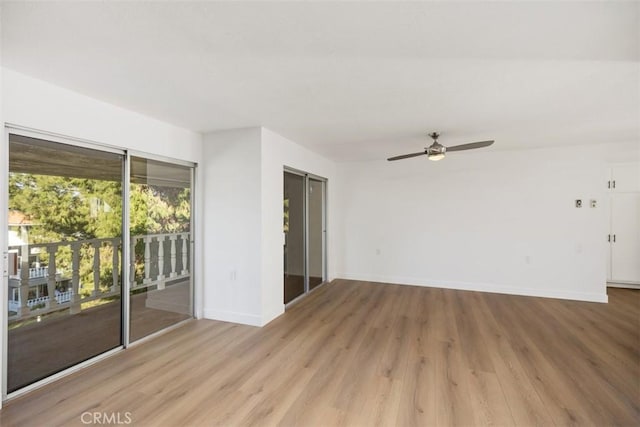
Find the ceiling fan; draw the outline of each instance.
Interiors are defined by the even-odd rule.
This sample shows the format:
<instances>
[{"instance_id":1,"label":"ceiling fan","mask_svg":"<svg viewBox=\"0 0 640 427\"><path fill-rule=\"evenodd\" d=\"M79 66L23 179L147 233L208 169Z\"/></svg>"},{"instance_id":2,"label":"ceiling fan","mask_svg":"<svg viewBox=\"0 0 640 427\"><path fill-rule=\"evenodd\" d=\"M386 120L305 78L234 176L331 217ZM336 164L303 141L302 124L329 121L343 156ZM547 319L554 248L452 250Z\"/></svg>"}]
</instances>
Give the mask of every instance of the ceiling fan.
<instances>
[{"instance_id":1,"label":"ceiling fan","mask_svg":"<svg viewBox=\"0 0 640 427\"><path fill-rule=\"evenodd\" d=\"M441 145L438 141L440 134L433 132L428 135L433 139L433 144L423 150L425 151L391 157L386 160L392 161L425 155L427 155L428 159L434 161L438 161L445 157L445 152L461 151L466 150L480 148L489 146L493 144L493 140L470 143L447 147Z\"/></svg>"}]
</instances>

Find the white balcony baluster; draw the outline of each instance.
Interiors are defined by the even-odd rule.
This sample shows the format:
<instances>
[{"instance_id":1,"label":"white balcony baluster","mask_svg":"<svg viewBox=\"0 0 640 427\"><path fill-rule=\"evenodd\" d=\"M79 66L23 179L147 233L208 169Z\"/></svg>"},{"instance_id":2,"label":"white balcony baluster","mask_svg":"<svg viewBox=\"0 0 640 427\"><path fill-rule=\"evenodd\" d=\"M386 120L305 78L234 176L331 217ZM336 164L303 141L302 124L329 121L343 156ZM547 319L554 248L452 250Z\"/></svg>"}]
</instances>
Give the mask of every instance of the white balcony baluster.
<instances>
[{"instance_id":1,"label":"white balcony baluster","mask_svg":"<svg viewBox=\"0 0 640 427\"><path fill-rule=\"evenodd\" d=\"M150 245L153 237L145 236L143 240L145 244L144 263L145 265L144 278L143 283L151 283L150 271L151 273L151 252Z\"/></svg>"},{"instance_id":2,"label":"white balcony baluster","mask_svg":"<svg viewBox=\"0 0 640 427\"><path fill-rule=\"evenodd\" d=\"M93 282L94 288L93 286L92 296L97 297L100 293L100 253L101 241L93 241L92 245L94 249L93 270Z\"/></svg>"},{"instance_id":3,"label":"white balcony baluster","mask_svg":"<svg viewBox=\"0 0 640 427\"><path fill-rule=\"evenodd\" d=\"M182 270L181 274L184 276L189 274L187 262L187 256L188 246L189 234L187 233L181 233L180 235L182 239Z\"/></svg>"},{"instance_id":4,"label":"white balcony baluster","mask_svg":"<svg viewBox=\"0 0 640 427\"><path fill-rule=\"evenodd\" d=\"M164 263L164 245L165 235L160 235L156 237L158 244L158 270L157 283L158 281L157 289L161 290L165 288Z\"/></svg>"},{"instance_id":5,"label":"white balcony baluster","mask_svg":"<svg viewBox=\"0 0 640 427\"><path fill-rule=\"evenodd\" d=\"M58 248L58 244L50 244L47 248L49 257L48 266L47 290L49 296L55 295L56 287L56 253ZM58 303L55 298L49 298L48 303L48 309L55 309Z\"/></svg>"},{"instance_id":6,"label":"white balcony baluster","mask_svg":"<svg viewBox=\"0 0 640 427\"><path fill-rule=\"evenodd\" d=\"M19 292L20 298L20 306L17 315L18 317L28 316L31 310L27 303L29 291L29 254L30 250L28 245L22 245L20 248L20 253L21 263Z\"/></svg>"},{"instance_id":7,"label":"white balcony baluster","mask_svg":"<svg viewBox=\"0 0 640 427\"><path fill-rule=\"evenodd\" d=\"M116 238L110 240L112 247L112 280L111 292L114 293L118 292L120 287L119 284L119 251L120 239Z\"/></svg>"},{"instance_id":8,"label":"white balcony baluster","mask_svg":"<svg viewBox=\"0 0 640 427\"><path fill-rule=\"evenodd\" d=\"M169 238L171 243L170 244L170 257L171 267L170 276L168 277L172 278L177 276L176 267L176 243L177 235L170 235Z\"/></svg>"},{"instance_id":9,"label":"white balcony baluster","mask_svg":"<svg viewBox=\"0 0 640 427\"><path fill-rule=\"evenodd\" d=\"M72 315L81 312L80 278L80 258L81 242L74 242L70 244L72 252L72 282L73 302L70 309Z\"/></svg>"}]
</instances>

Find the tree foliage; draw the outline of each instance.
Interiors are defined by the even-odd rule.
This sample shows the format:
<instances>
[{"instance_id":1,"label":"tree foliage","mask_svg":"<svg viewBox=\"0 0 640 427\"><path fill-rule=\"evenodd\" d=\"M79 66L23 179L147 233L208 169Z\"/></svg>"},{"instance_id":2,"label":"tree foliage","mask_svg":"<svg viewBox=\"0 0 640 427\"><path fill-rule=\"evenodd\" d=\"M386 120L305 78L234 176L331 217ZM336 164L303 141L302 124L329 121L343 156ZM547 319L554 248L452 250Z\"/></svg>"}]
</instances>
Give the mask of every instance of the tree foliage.
<instances>
[{"instance_id":1,"label":"tree foliage","mask_svg":"<svg viewBox=\"0 0 640 427\"><path fill-rule=\"evenodd\" d=\"M30 243L45 243L55 241L85 240L95 238L120 237L122 232L122 186L120 182L19 173L11 173L9 179L9 209L20 211L28 216L33 224L30 231ZM130 218L131 234L137 235L188 231L190 222L190 191L186 188L160 187L143 184L132 184L130 190Z\"/></svg>"}]
</instances>

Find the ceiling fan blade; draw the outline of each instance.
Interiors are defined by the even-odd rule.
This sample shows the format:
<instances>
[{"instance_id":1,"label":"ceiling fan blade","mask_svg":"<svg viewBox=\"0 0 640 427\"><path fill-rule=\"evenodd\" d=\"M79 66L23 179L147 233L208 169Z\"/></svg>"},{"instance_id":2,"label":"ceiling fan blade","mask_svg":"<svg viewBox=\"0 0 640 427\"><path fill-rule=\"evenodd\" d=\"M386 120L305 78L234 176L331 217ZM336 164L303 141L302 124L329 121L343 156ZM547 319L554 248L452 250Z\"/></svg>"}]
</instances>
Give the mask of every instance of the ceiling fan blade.
<instances>
[{"instance_id":1,"label":"ceiling fan blade","mask_svg":"<svg viewBox=\"0 0 640 427\"><path fill-rule=\"evenodd\" d=\"M425 151L414 153L402 155L391 157L386 160L391 161L392 161L409 158L427 154L426 151Z\"/></svg>"},{"instance_id":2,"label":"ceiling fan blade","mask_svg":"<svg viewBox=\"0 0 640 427\"><path fill-rule=\"evenodd\" d=\"M484 141L465 144L458 145L449 147L446 148L446 152L459 151L479 148L486 147L491 145L495 142L492 140L488 141Z\"/></svg>"}]
</instances>

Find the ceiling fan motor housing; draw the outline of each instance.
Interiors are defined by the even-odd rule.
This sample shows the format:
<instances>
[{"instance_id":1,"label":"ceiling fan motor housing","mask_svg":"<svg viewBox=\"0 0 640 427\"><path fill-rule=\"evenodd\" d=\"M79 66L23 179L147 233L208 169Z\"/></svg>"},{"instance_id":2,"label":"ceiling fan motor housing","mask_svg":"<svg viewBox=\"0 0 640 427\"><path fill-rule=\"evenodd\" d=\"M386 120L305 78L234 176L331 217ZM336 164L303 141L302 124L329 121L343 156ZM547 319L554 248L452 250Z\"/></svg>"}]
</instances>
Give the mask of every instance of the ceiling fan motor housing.
<instances>
[{"instance_id":1,"label":"ceiling fan motor housing","mask_svg":"<svg viewBox=\"0 0 640 427\"><path fill-rule=\"evenodd\" d=\"M446 147L440 144L436 141L431 146L427 148L427 154L444 154L446 151Z\"/></svg>"}]
</instances>

